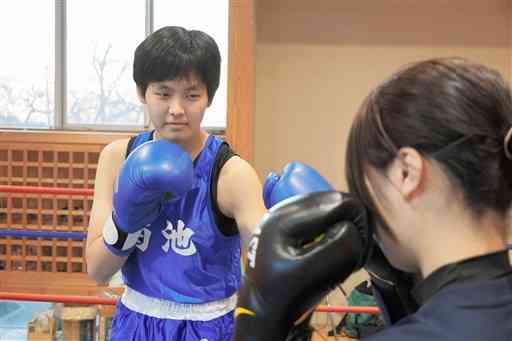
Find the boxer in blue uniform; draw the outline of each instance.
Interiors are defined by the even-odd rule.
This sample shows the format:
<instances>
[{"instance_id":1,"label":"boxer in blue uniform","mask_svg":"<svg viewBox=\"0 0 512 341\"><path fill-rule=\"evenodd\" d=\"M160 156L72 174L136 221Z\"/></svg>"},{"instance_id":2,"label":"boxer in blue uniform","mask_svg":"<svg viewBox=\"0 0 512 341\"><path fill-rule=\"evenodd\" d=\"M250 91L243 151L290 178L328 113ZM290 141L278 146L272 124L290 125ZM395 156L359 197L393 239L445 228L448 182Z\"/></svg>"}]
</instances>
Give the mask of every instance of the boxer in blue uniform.
<instances>
[{"instance_id":1,"label":"boxer in blue uniform","mask_svg":"<svg viewBox=\"0 0 512 341\"><path fill-rule=\"evenodd\" d=\"M175 27L165 27L155 32L139 45L135 53L134 76L140 100L145 104L155 129L141 133L127 140L116 141L105 147L100 156L95 187L95 193L88 234L86 258L89 274L101 284L121 269L126 288L118 305L111 332L111 340L230 340L233 329L233 312L240 281L240 257L242 244L252 232L266 211L262 198L262 188L253 168L234 153L227 143L201 129L200 125L205 111L212 101L219 82L220 58L216 43L206 33ZM293 163L285 168L281 175L273 174L266 183L264 192L271 196L290 187L297 194L320 190L316 172L305 164Z\"/></svg>"},{"instance_id":2,"label":"boxer in blue uniform","mask_svg":"<svg viewBox=\"0 0 512 341\"><path fill-rule=\"evenodd\" d=\"M176 27L163 27L147 37L135 50L133 74L139 99L145 106L154 129L129 139L115 141L104 148L99 159L94 198L88 233L86 254L88 274L99 283L106 283L120 268L127 288L118 304L112 327L112 340L229 340L233 329L233 311L240 280L240 248L266 212L262 198L262 187L255 171L248 163L236 155L227 143L201 129L201 122L207 108L212 102L219 83L220 69L220 54L215 41L205 33Z\"/></svg>"},{"instance_id":3,"label":"boxer in blue uniform","mask_svg":"<svg viewBox=\"0 0 512 341\"><path fill-rule=\"evenodd\" d=\"M441 340L501 341L512 340L512 271L507 248L510 203L512 199L512 94L507 83L498 72L483 65L459 58L442 58L415 63L405 67L375 89L365 100L351 128L346 155L346 172L350 193L324 192L289 200L271 209L259 226L251 252L254 261L247 271L238 300L234 341L284 340L294 331L294 322L318 302L329 286L344 280L363 263L377 283L378 300L389 327L363 340L374 341L416 340L420 341ZM376 244L373 248L367 236L372 231Z\"/></svg>"}]
</instances>

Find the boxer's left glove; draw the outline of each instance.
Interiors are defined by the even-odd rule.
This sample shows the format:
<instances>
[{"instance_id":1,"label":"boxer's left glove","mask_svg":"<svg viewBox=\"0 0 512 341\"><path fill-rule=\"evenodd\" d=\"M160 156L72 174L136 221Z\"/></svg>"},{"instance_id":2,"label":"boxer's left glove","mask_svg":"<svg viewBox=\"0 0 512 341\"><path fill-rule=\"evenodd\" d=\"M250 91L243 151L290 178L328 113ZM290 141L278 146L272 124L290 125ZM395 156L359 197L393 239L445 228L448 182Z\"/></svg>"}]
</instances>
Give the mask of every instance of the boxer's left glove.
<instances>
[{"instance_id":1,"label":"boxer's left glove","mask_svg":"<svg viewBox=\"0 0 512 341\"><path fill-rule=\"evenodd\" d=\"M111 253L118 256L127 256L134 249L141 230L154 221L161 214L162 206L165 196L178 197L184 195L192 188L194 181L193 163L188 153L177 145L166 140L158 140L145 143L136 148L123 163L116 181L113 197L113 210L112 215L105 224L103 231L104 244Z\"/></svg>"},{"instance_id":2,"label":"boxer's left glove","mask_svg":"<svg viewBox=\"0 0 512 341\"><path fill-rule=\"evenodd\" d=\"M371 226L368 221L367 211L363 204L348 194L337 192L318 192L292 199L271 209L264 218L249 245L248 258L248 265L235 312L236 317L234 341L281 341L285 339L297 319L316 305L334 286L347 278L350 274L363 266L371 248Z\"/></svg>"},{"instance_id":3,"label":"boxer's left glove","mask_svg":"<svg viewBox=\"0 0 512 341\"><path fill-rule=\"evenodd\" d=\"M294 161L287 164L283 169L281 174L277 174L273 172L268 174L263 185L263 197L266 208L269 209L279 202L288 199L297 195L301 195L314 192L327 191L333 191L332 186L319 173L316 169L302 162Z\"/></svg>"}]
</instances>

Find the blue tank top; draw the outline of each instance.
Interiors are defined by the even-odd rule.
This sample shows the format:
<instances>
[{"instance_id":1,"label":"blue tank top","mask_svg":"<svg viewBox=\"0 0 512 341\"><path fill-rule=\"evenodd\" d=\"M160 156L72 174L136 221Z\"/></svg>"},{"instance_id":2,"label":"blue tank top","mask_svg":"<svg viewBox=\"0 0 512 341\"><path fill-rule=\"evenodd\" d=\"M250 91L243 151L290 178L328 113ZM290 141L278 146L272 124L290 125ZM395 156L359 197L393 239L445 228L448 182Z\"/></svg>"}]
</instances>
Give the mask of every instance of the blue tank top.
<instances>
[{"instance_id":1,"label":"blue tank top","mask_svg":"<svg viewBox=\"0 0 512 341\"><path fill-rule=\"evenodd\" d=\"M223 141L217 137L210 135L200 153L194 161L195 183L192 190L182 197L162 199L163 211L156 221L144 229L134 251L128 258L122 268L123 279L127 286L147 296L182 303L204 303L230 297L238 290L240 283L240 263L241 243L239 235L226 236L216 227L211 197L211 185L213 170L217 154ZM153 131L138 134L129 147L129 152L153 138Z\"/></svg>"}]
</instances>

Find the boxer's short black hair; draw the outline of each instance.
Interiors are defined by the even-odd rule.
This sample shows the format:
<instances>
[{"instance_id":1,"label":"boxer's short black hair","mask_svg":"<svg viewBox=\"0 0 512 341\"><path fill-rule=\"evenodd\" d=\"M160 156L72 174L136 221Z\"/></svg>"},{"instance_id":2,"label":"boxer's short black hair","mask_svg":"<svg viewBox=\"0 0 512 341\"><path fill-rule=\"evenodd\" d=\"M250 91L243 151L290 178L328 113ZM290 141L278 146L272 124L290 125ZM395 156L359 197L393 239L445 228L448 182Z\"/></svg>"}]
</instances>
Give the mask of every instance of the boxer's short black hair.
<instances>
[{"instance_id":1,"label":"boxer's short black hair","mask_svg":"<svg viewBox=\"0 0 512 341\"><path fill-rule=\"evenodd\" d=\"M186 78L193 74L198 77L206 86L210 105L219 86L221 58L218 47L214 39L206 33L196 30L187 30L181 27L168 26L159 29L147 37L135 50L133 69L133 78L141 94L145 95L148 85L152 82L156 82Z\"/></svg>"}]
</instances>

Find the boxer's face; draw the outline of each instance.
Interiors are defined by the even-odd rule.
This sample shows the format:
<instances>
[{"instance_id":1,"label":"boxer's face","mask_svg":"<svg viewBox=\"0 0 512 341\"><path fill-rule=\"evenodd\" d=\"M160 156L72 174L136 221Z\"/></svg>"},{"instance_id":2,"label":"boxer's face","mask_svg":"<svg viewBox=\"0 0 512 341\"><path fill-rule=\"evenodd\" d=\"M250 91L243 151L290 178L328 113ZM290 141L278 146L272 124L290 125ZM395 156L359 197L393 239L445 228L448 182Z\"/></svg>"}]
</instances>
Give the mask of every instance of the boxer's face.
<instances>
[{"instance_id":1,"label":"boxer's face","mask_svg":"<svg viewBox=\"0 0 512 341\"><path fill-rule=\"evenodd\" d=\"M144 96L139 95L141 102L147 105L149 116L155 128L159 133L162 138L177 142L186 142L200 135L200 127L205 111L208 106L208 95L206 86L195 74L191 73L188 77L172 80L150 83Z\"/></svg>"},{"instance_id":2,"label":"boxer's face","mask_svg":"<svg viewBox=\"0 0 512 341\"><path fill-rule=\"evenodd\" d=\"M392 193L385 193L381 183L373 177L372 182L367 181L367 185L373 198L378 212L378 216L375 220L375 230L374 236L375 240L382 250L391 264L400 270L411 272L413 267L409 262L410 257L407 256L408 252L404 248L404 238L401 232L401 219L396 214L398 208L392 202L394 199Z\"/></svg>"},{"instance_id":3,"label":"boxer's face","mask_svg":"<svg viewBox=\"0 0 512 341\"><path fill-rule=\"evenodd\" d=\"M370 170L365 181L368 189L378 211L378 216L375 234L376 240L392 265L401 270L409 272L415 272L419 271L418 267L416 238L421 238L423 222L421 218L421 209L418 209L419 188L421 180L421 174L414 168L417 160L412 160L408 157L407 163L404 167L404 161L399 159L393 161L385 171Z\"/></svg>"}]
</instances>

